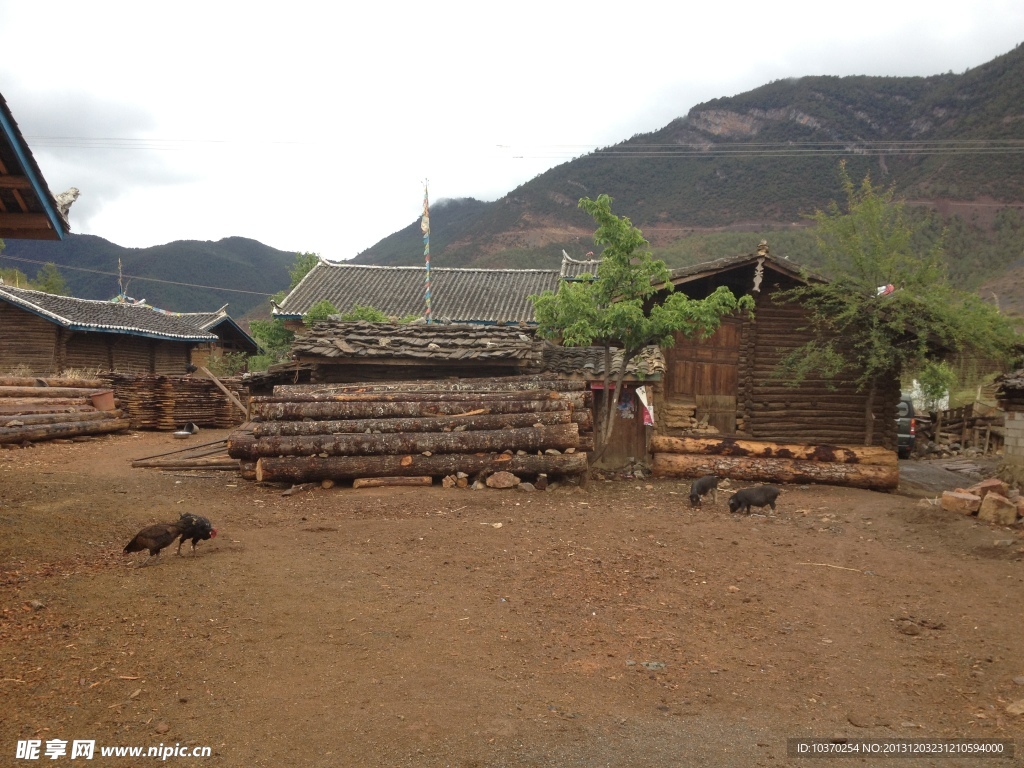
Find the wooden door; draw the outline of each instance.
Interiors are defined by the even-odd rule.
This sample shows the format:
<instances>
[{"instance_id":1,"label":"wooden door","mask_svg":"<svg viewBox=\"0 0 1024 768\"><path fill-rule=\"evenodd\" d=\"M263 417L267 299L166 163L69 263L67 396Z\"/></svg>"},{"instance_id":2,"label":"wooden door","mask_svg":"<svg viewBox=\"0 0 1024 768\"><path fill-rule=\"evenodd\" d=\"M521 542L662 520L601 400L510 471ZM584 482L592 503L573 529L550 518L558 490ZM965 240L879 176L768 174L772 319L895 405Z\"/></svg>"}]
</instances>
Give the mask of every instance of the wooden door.
<instances>
[{"instance_id":1,"label":"wooden door","mask_svg":"<svg viewBox=\"0 0 1024 768\"><path fill-rule=\"evenodd\" d=\"M669 380L666 387L668 399L694 400L696 406L696 418L700 421L705 420L724 434L734 434L736 430L739 350L742 324L739 319L730 318L723 321L716 333L704 340L687 338L677 333L675 346L667 351Z\"/></svg>"}]
</instances>

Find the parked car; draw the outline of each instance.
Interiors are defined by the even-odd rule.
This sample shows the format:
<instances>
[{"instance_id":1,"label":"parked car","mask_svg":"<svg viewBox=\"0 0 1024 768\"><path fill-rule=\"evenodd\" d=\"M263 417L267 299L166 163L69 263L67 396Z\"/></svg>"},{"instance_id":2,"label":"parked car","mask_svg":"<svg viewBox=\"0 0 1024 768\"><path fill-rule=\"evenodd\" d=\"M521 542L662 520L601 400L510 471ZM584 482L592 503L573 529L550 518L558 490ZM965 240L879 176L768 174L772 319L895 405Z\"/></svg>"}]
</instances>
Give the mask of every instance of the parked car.
<instances>
[{"instance_id":1,"label":"parked car","mask_svg":"<svg viewBox=\"0 0 1024 768\"><path fill-rule=\"evenodd\" d=\"M900 401L897 407L896 421L897 425L897 450L899 458L909 458L913 452L916 441L916 422L914 406L910 394L902 392Z\"/></svg>"}]
</instances>

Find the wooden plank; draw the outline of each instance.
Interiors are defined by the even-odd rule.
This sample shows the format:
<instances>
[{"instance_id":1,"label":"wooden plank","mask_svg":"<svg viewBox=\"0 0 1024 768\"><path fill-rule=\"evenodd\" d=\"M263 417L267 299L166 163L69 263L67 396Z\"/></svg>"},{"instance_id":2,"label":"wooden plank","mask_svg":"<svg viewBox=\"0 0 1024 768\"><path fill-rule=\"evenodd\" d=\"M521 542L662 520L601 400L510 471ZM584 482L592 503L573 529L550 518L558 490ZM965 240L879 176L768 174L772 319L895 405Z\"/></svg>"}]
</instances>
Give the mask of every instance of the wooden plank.
<instances>
[{"instance_id":1,"label":"wooden plank","mask_svg":"<svg viewBox=\"0 0 1024 768\"><path fill-rule=\"evenodd\" d=\"M199 369L201 371L214 382L218 388L220 388L229 399L232 402L248 417L248 408L242 404L240 400L221 383L219 379L210 372L206 367L200 366Z\"/></svg>"},{"instance_id":2,"label":"wooden plank","mask_svg":"<svg viewBox=\"0 0 1024 768\"><path fill-rule=\"evenodd\" d=\"M402 477L393 477L357 478L353 480L353 489L368 488L372 488L396 486L431 486L433 482L432 476Z\"/></svg>"}]
</instances>

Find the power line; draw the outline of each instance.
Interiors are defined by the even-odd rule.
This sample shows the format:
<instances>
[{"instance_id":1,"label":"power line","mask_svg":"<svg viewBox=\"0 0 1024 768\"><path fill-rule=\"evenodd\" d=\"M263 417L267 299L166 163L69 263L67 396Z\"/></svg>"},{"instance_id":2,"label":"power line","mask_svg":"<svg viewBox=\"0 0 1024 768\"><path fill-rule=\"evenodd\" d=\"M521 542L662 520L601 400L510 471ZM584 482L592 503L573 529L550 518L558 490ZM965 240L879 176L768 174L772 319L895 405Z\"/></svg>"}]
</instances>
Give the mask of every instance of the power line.
<instances>
[{"instance_id":1,"label":"power line","mask_svg":"<svg viewBox=\"0 0 1024 768\"><path fill-rule=\"evenodd\" d=\"M241 289L235 289L188 283L170 280L132 275L119 275L119 273L66 265L55 265L62 269L68 269L115 277L120 277L130 280L137 280L176 285L188 287L247 294L268 297L276 294L252 291ZM0 254L0 259L4 259L41 265L53 263L37 260Z\"/></svg>"}]
</instances>

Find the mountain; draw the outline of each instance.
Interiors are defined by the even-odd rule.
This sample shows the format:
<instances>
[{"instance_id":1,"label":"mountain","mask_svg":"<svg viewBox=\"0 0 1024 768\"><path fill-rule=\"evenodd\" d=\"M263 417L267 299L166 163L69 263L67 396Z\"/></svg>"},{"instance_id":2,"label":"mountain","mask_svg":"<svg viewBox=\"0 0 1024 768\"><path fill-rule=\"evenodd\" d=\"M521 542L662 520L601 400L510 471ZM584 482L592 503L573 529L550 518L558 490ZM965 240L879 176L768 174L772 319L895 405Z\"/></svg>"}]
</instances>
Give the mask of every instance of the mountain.
<instances>
[{"instance_id":1,"label":"mountain","mask_svg":"<svg viewBox=\"0 0 1024 768\"><path fill-rule=\"evenodd\" d=\"M97 236L73 234L60 241L6 240L4 249L0 251L0 267L16 267L32 279L44 262L56 263L69 288L70 295L80 298L107 300L119 294L118 260L124 275L140 275L150 279L125 279L125 292L136 299L145 298L150 305L178 312L213 311L228 303L228 312L236 319L267 304L267 297L287 287L290 280L289 269L295 261L295 253L278 250L247 238L231 237L216 241L181 241L145 248L125 248Z\"/></svg>"},{"instance_id":2,"label":"mountain","mask_svg":"<svg viewBox=\"0 0 1024 768\"><path fill-rule=\"evenodd\" d=\"M796 261L814 259L813 239L805 216L843 197L836 166L843 158L854 181L870 173L875 184L893 185L935 235L948 226L953 236L947 246L954 280L973 287L997 275L1024 252L1024 45L964 74L947 73L928 77L807 77L773 82L746 93L701 104L663 128L599 150L551 169L491 204L474 200L450 201L431 209L432 265L557 267L562 247L577 258L593 248L593 222L576 208L579 197L608 193L614 200L613 210L642 228L656 255L674 266L751 251L762 236L768 239L774 253L788 255ZM417 264L423 260L418 220L356 256L355 264Z\"/></svg>"}]
</instances>

